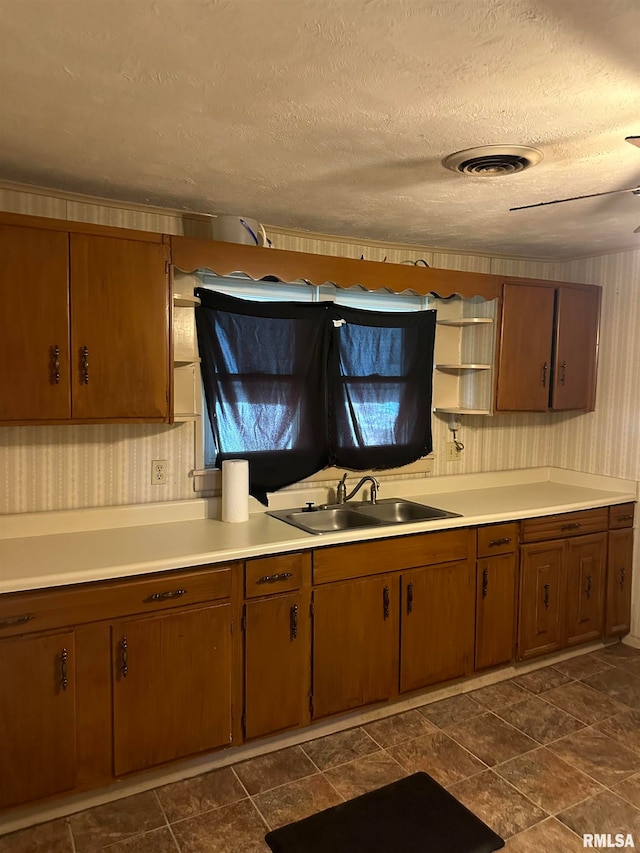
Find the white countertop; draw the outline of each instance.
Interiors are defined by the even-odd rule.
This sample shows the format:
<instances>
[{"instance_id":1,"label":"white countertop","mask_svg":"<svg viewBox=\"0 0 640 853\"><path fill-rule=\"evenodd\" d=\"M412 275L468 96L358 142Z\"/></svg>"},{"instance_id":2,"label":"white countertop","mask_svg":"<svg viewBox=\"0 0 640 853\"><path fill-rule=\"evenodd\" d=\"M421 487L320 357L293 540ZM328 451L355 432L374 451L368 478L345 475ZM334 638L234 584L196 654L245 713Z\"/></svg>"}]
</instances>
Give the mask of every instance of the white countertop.
<instances>
[{"instance_id":1,"label":"white countertop","mask_svg":"<svg viewBox=\"0 0 640 853\"><path fill-rule=\"evenodd\" d=\"M506 521L636 501L637 482L548 468L539 468L513 472L454 476L435 479L404 480L384 484L380 497L404 497L463 515L459 518L448 518L426 522L385 526L317 535L311 534L257 511L244 523L224 523L204 516L217 504L200 500L161 505L0 517L0 593L5 593L123 577L345 543ZM313 489L288 493L289 506L301 506L308 500L323 501ZM284 498L281 493L275 503L282 508Z\"/></svg>"}]
</instances>

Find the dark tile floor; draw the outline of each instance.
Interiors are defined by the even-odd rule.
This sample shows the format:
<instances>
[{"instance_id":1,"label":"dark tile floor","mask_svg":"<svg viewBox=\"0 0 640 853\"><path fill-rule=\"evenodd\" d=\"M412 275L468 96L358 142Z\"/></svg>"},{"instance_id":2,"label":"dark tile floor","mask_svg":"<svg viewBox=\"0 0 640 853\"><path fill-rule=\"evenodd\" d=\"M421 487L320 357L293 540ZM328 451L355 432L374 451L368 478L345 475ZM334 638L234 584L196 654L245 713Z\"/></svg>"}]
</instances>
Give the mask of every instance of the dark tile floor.
<instances>
[{"instance_id":1,"label":"dark tile floor","mask_svg":"<svg viewBox=\"0 0 640 853\"><path fill-rule=\"evenodd\" d=\"M640 650L618 644L504 682L201 775L28 829L0 837L0 853L250 853L268 850L263 837L268 831L420 770L425 770L507 840L506 853L576 853L583 850L582 833L633 833L636 847L640 846Z\"/></svg>"}]
</instances>

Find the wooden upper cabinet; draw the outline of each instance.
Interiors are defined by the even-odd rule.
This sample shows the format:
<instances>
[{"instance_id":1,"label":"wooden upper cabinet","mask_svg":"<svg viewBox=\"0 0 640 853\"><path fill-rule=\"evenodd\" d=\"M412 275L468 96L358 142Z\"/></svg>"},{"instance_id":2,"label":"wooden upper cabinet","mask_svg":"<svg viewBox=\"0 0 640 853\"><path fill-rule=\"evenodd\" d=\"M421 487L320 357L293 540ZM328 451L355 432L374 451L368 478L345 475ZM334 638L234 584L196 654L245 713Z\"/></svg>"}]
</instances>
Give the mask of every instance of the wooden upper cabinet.
<instances>
[{"instance_id":1,"label":"wooden upper cabinet","mask_svg":"<svg viewBox=\"0 0 640 853\"><path fill-rule=\"evenodd\" d=\"M169 360L169 298L164 245L131 240L71 233L71 340L72 410L74 419L103 420L114 419L165 420L168 416Z\"/></svg>"},{"instance_id":2,"label":"wooden upper cabinet","mask_svg":"<svg viewBox=\"0 0 640 853\"><path fill-rule=\"evenodd\" d=\"M541 283L505 283L503 290L502 322L496 400L496 411L594 410L595 391L600 303L600 289L594 286L559 284Z\"/></svg>"},{"instance_id":3,"label":"wooden upper cabinet","mask_svg":"<svg viewBox=\"0 0 640 853\"><path fill-rule=\"evenodd\" d=\"M69 237L67 233L39 229L0 225L0 296L2 307L0 321L0 422L45 421L70 418L68 266L68 249Z\"/></svg>"},{"instance_id":4,"label":"wooden upper cabinet","mask_svg":"<svg viewBox=\"0 0 640 853\"><path fill-rule=\"evenodd\" d=\"M108 236L74 232L75 224L52 221L50 229L34 218L3 215L0 225L0 297L2 301L0 332L0 423L13 424L85 421L143 421L160 422L169 420L170 364L170 308L167 266L168 248L159 235L141 235L113 236L114 229L103 229Z\"/></svg>"},{"instance_id":5,"label":"wooden upper cabinet","mask_svg":"<svg viewBox=\"0 0 640 853\"><path fill-rule=\"evenodd\" d=\"M553 288L535 285L505 284L503 292L502 320L497 387L496 410L511 411L547 411L549 407L549 391L551 379L551 357L552 353L555 292Z\"/></svg>"},{"instance_id":6,"label":"wooden upper cabinet","mask_svg":"<svg viewBox=\"0 0 640 853\"><path fill-rule=\"evenodd\" d=\"M601 293L598 288L582 288L560 287L557 293L556 317L555 362L552 395L552 410L593 410L595 403L595 390L600 304Z\"/></svg>"}]
</instances>

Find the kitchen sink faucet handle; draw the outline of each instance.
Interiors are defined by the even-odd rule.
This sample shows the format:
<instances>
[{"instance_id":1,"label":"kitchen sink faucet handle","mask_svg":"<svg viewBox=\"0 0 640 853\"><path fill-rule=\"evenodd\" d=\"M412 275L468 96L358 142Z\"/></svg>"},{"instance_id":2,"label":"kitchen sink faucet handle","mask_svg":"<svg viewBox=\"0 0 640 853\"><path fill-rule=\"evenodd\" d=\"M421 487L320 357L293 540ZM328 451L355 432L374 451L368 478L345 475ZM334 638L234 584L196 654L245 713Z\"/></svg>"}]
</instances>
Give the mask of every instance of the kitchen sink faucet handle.
<instances>
[{"instance_id":1,"label":"kitchen sink faucet handle","mask_svg":"<svg viewBox=\"0 0 640 853\"><path fill-rule=\"evenodd\" d=\"M337 486L336 495L336 501L339 505L345 503L346 497L346 485L347 473L345 473L339 482Z\"/></svg>"}]
</instances>

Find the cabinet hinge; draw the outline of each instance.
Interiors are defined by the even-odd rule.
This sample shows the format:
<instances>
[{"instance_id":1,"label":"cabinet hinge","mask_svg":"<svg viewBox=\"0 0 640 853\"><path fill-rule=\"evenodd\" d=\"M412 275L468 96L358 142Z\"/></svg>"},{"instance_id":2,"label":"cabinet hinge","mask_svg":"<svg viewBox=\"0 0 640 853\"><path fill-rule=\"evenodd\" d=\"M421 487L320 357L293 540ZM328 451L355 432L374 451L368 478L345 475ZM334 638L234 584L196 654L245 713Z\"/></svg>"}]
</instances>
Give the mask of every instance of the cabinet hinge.
<instances>
[{"instance_id":1,"label":"cabinet hinge","mask_svg":"<svg viewBox=\"0 0 640 853\"><path fill-rule=\"evenodd\" d=\"M241 630L246 633L246 614L243 614L241 618Z\"/></svg>"},{"instance_id":2,"label":"cabinet hinge","mask_svg":"<svg viewBox=\"0 0 640 853\"><path fill-rule=\"evenodd\" d=\"M313 701L313 694L309 692L309 708L310 716L313 717L314 708Z\"/></svg>"}]
</instances>

